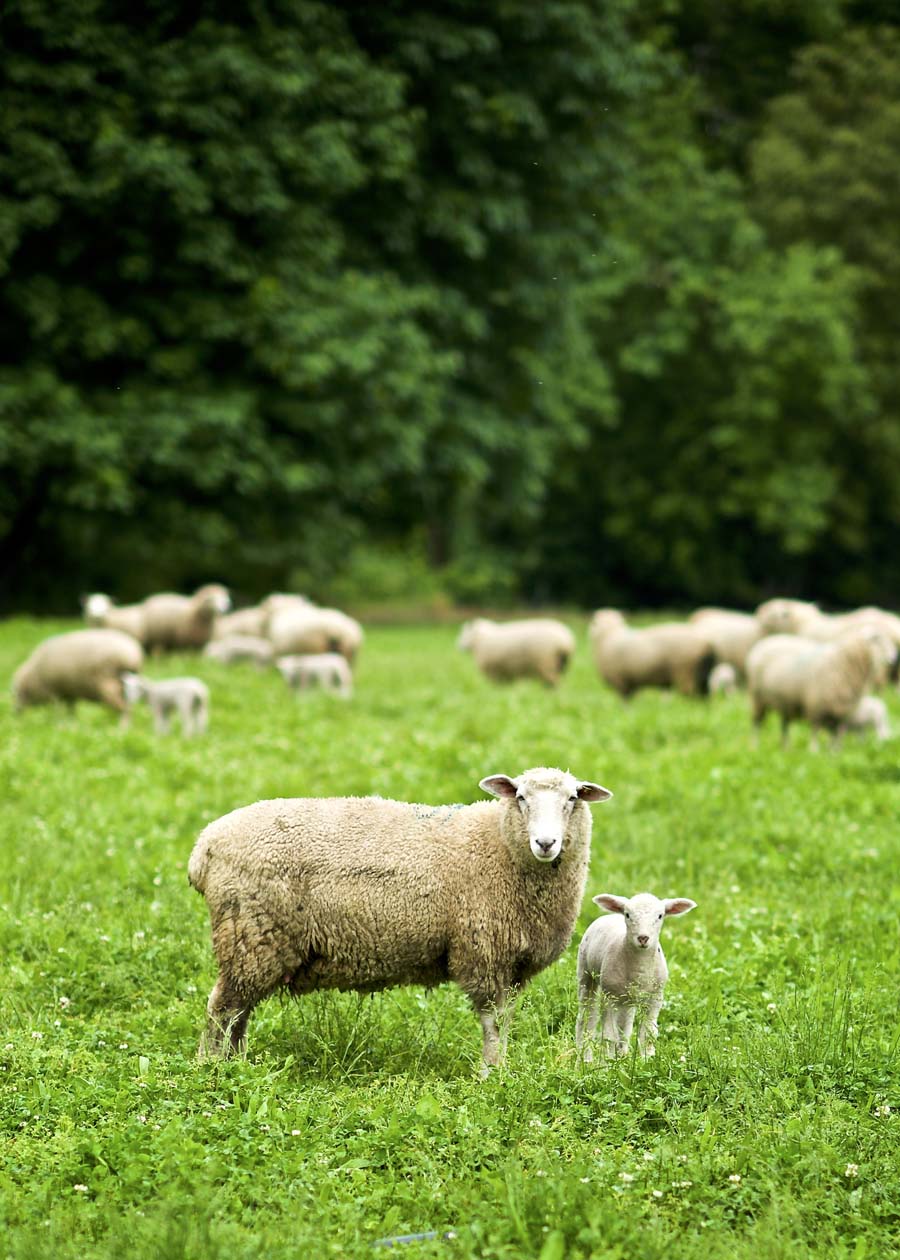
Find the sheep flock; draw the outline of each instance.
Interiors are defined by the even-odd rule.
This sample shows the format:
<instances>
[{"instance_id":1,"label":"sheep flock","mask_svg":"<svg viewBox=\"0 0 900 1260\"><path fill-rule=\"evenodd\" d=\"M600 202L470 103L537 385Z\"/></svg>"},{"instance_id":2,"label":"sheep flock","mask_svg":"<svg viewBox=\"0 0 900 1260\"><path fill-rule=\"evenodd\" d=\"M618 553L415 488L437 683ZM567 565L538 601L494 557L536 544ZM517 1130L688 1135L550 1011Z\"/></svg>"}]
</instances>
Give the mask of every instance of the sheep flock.
<instances>
[{"instance_id":1,"label":"sheep flock","mask_svg":"<svg viewBox=\"0 0 900 1260\"><path fill-rule=\"evenodd\" d=\"M210 995L199 1057L214 1058L245 1050L250 1013L268 995L332 989L372 992L398 985L455 982L468 997L482 1029L482 1075L502 1063L511 1002L529 979L558 959L570 943L585 892L591 841L591 806L612 796L605 787L562 770L540 767L513 775L489 773L478 786L494 800L451 806L432 806L372 797L292 798L257 801L209 823L197 841L188 865L189 882L206 900L219 976ZM226 670L276 671L284 681L285 703L299 704L313 687L336 695L352 722L355 671L365 635L359 622L341 610L320 607L301 594L273 593L254 607L233 611L226 587L209 583L190 595L158 593L137 604L119 605L102 593L82 601L86 628L52 636L40 643L11 679L14 707L87 701L112 709L128 727L135 705L147 703L157 734L166 734L176 714L185 736L203 736ZM794 722L807 723L814 748L824 732L837 748L848 731L890 738L886 705L878 694L896 680L900 655L900 615L872 607L831 615L804 601L776 597L751 612L702 607L683 620L636 626L617 608L598 609L589 620L586 645L600 682L627 703L644 688L670 689L700 704L747 692L748 738L758 741L768 714L778 718L784 743ZM579 946L576 1050L590 1063L599 1020L607 1056L628 1054L636 1019L638 1053L652 1056L668 970L658 936L665 919L692 911L696 902L641 893L628 897L603 893L592 900L611 917L591 923ZM482 616L463 625L457 644L491 685L526 679L557 689L578 647L571 627L550 616L498 622ZM172 652L201 651L213 677L150 678L144 665Z\"/></svg>"}]
</instances>

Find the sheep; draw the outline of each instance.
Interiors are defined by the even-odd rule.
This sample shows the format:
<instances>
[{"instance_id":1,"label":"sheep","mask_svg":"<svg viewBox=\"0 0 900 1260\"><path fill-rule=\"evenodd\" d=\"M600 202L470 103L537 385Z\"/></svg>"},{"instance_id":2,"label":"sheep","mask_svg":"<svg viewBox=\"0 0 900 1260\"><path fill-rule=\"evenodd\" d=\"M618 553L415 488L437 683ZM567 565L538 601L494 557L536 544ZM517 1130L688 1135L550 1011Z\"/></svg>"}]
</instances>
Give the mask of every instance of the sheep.
<instances>
[{"instance_id":1,"label":"sheep","mask_svg":"<svg viewBox=\"0 0 900 1260\"><path fill-rule=\"evenodd\" d=\"M863 733L871 729L879 742L883 742L891 737L891 732L886 705L880 698L867 695L862 698L847 719L847 730L856 733Z\"/></svg>"},{"instance_id":2,"label":"sheep","mask_svg":"<svg viewBox=\"0 0 900 1260\"><path fill-rule=\"evenodd\" d=\"M144 643L147 648L154 651L202 648L212 637L216 617L227 612L230 606L230 598L226 589L217 583L201 587L191 597L170 593L153 595L144 602Z\"/></svg>"},{"instance_id":3,"label":"sheep","mask_svg":"<svg viewBox=\"0 0 900 1260\"><path fill-rule=\"evenodd\" d=\"M752 649L747 662L748 684L754 728L756 733L769 711L780 714L783 741L786 746L791 720L806 719L811 724L815 745L821 728L831 729L836 747L852 713L867 690L885 669L883 636L866 628L848 633L836 643L822 643L790 635L773 635L762 640Z\"/></svg>"},{"instance_id":4,"label":"sheep","mask_svg":"<svg viewBox=\"0 0 900 1260\"><path fill-rule=\"evenodd\" d=\"M313 654L331 652L339 652L352 664L363 639L363 632L359 623L339 610L322 608L304 604L292 603L285 606L276 606L269 621L268 634L276 657L294 654Z\"/></svg>"},{"instance_id":5,"label":"sheep","mask_svg":"<svg viewBox=\"0 0 900 1260\"><path fill-rule=\"evenodd\" d=\"M726 662L721 662L714 667L710 674L708 682L708 690L710 695L719 694L732 694L738 687L738 674L734 665Z\"/></svg>"},{"instance_id":6,"label":"sheep","mask_svg":"<svg viewBox=\"0 0 900 1260\"><path fill-rule=\"evenodd\" d=\"M478 618L463 624L457 646L461 651L470 651L480 671L493 681L505 681L526 677L536 677L552 688L556 686L575 650L575 639L568 627L555 619L545 618L524 619L499 623L483 618Z\"/></svg>"},{"instance_id":7,"label":"sheep","mask_svg":"<svg viewBox=\"0 0 900 1260\"><path fill-rule=\"evenodd\" d=\"M506 1047L498 1022L517 990L561 955L570 940L582 898L590 852L591 816L586 804L610 799L609 790L556 769L536 768L513 778L500 773L483 778L479 787L500 801L436 807L368 797L265 800L237 810L208 825L198 838L188 864L189 881L207 900L219 973L208 1004L200 1058L245 1050L247 1020L255 1005L280 988L296 995L327 988L371 992L399 985L456 982L469 998L483 1027L482 1076L501 1061Z\"/></svg>"},{"instance_id":8,"label":"sheep","mask_svg":"<svg viewBox=\"0 0 900 1260\"><path fill-rule=\"evenodd\" d=\"M144 638L144 615L143 604L125 605L115 605L107 594L95 593L84 597L83 604L85 620L89 627L116 629L128 634L143 644Z\"/></svg>"},{"instance_id":9,"label":"sheep","mask_svg":"<svg viewBox=\"0 0 900 1260\"><path fill-rule=\"evenodd\" d=\"M241 637L265 638L269 615L268 610L260 606L245 608L216 617L213 629L213 640Z\"/></svg>"},{"instance_id":10,"label":"sheep","mask_svg":"<svg viewBox=\"0 0 900 1260\"><path fill-rule=\"evenodd\" d=\"M203 656L226 665L244 661L251 661L260 668L264 668L272 663L273 657L272 645L264 638L237 634L227 637L210 641L203 650Z\"/></svg>"},{"instance_id":11,"label":"sheep","mask_svg":"<svg viewBox=\"0 0 900 1260\"><path fill-rule=\"evenodd\" d=\"M62 700L71 707L78 700L86 700L105 705L122 714L123 724L127 724L128 708L123 689L122 676L129 671L140 671L144 656L141 645L132 637L118 629L92 628L59 634L44 640L15 673L11 684L16 709Z\"/></svg>"},{"instance_id":12,"label":"sheep","mask_svg":"<svg viewBox=\"0 0 900 1260\"><path fill-rule=\"evenodd\" d=\"M145 700L152 712L156 734L165 734L169 732L170 716L173 711L178 712L184 734L188 736L205 733L208 727L209 693L205 684L197 678L187 677L153 681L134 673L128 673L122 678L126 702L131 705Z\"/></svg>"},{"instance_id":13,"label":"sheep","mask_svg":"<svg viewBox=\"0 0 900 1260\"><path fill-rule=\"evenodd\" d=\"M761 603L755 611L755 615L765 634L787 634L804 635L823 615L816 604L800 600L785 598L774 598Z\"/></svg>"},{"instance_id":14,"label":"sheep","mask_svg":"<svg viewBox=\"0 0 900 1260\"><path fill-rule=\"evenodd\" d=\"M592 1043L598 1021L601 997L603 1006L603 1040L609 1057L628 1053L637 1007L647 1005L637 1037L641 1058L654 1055L658 1026L657 1022L669 971L659 939L664 917L680 917L696 907L696 902L686 898L659 899L646 892L629 898L601 893L592 899L600 908L617 917L596 920L588 927L579 946L577 964L579 1011L576 1026L576 1047L587 1063L593 1059Z\"/></svg>"},{"instance_id":15,"label":"sheep","mask_svg":"<svg viewBox=\"0 0 900 1260\"><path fill-rule=\"evenodd\" d=\"M590 624L589 633L597 670L605 681L627 699L636 691L645 687L673 687L684 695L707 694L709 676L716 662L715 652L701 627L680 623L663 623L640 629L630 628L621 612L603 608L595 613Z\"/></svg>"},{"instance_id":16,"label":"sheep","mask_svg":"<svg viewBox=\"0 0 900 1260\"><path fill-rule=\"evenodd\" d=\"M750 650L763 635L764 631L757 617L752 614L719 609L699 609L690 616L689 624L696 626L707 639L715 653L717 661L731 665L736 672L737 679L743 679L745 674L746 658Z\"/></svg>"},{"instance_id":17,"label":"sheep","mask_svg":"<svg viewBox=\"0 0 900 1260\"><path fill-rule=\"evenodd\" d=\"M335 692L344 698L350 698L352 694L352 674L346 659L338 653L321 653L315 654L282 656L276 660L276 666L287 684L296 692L316 685Z\"/></svg>"}]
</instances>

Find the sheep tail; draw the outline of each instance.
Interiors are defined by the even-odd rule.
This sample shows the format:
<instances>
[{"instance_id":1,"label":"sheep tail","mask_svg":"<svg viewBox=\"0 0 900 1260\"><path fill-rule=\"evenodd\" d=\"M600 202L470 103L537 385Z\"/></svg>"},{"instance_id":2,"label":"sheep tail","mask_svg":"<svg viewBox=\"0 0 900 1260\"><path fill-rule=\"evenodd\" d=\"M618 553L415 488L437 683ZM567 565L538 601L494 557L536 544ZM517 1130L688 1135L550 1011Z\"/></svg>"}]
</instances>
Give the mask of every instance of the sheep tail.
<instances>
[{"instance_id":1,"label":"sheep tail","mask_svg":"<svg viewBox=\"0 0 900 1260\"><path fill-rule=\"evenodd\" d=\"M205 885L209 862L208 845L197 843L191 855L188 865L188 879L191 886L200 893L205 893Z\"/></svg>"},{"instance_id":2,"label":"sheep tail","mask_svg":"<svg viewBox=\"0 0 900 1260\"><path fill-rule=\"evenodd\" d=\"M696 693L700 695L709 695L709 678L717 663L716 653L712 649L708 649L698 661L695 670Z\"/></svg>"}]
</instances>

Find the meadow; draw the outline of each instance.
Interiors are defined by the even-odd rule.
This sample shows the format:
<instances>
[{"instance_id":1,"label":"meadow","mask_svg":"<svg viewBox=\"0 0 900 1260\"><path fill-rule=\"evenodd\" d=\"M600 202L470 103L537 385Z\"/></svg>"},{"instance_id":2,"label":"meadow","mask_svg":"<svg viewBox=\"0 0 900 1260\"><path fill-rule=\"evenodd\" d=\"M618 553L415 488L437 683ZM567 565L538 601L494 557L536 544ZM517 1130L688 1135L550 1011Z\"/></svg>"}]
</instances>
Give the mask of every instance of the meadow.
<instances>
[{"instance_id":1,"label":"meadow","mask_svg":"<svg viewBox=\"0 0 900 1260\"><path fill-rule=\"evenodd\" d=\"M810 753L803 728L783 753L773 724L754 749L743 695L703 702L647 692L625 706L596 679L582 632L577 658L557 693L528 682L498 689L481 678L447 626L370 629L350 704L319 694L295 701L278 676L176 656L148 666L150 676L199 673L212 687L212 726L206 739L155 738L147 709L138 709L130 732L94 705L13 713L7 696L0 703L0 1256L11 1257L281 1258L374 1255L375 1240L432 1229L455 1237L406 1245L401 1255L585 1260L589 1257L864 1257L891 1253L900 1227L898 1039L900 867L898 742L849 739L840 754ZM456 988L268 1001L251 1019L247 1058L201 1065L194 1058L214 971L205 903L186 883L186 859L203 824L261 797L374 793L433 804L479 799L482 776L554 764L611 788L614 800L594 808L593 858L584 907L572 946L519 999L506 1067L479 1082L480 1030ZM639 892L693 897L699 908L663 933L671 974L656 1057L581 1065L574 1054L576 948L597 892ZM48 633L73 624L17 620L0 625L0 680Z\"/></svg>"}]
</instances>

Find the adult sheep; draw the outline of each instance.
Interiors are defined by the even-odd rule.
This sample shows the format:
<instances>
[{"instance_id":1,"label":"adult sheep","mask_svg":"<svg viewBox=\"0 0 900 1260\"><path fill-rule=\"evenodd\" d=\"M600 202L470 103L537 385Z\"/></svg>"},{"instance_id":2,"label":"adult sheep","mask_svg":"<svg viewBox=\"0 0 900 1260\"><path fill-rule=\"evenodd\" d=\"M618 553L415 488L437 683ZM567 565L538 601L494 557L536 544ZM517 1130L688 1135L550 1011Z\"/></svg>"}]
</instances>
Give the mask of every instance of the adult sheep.
<instances>
[{"instance_id":1,"label":"adult sheep","mask_svg":"<svg viewBox=\"0 0 900 1260\"><path fill-rule=\"evenodd\" d=\"M556 686L575 650L575 639L569 627L552 618L523 619L499 623L481 617L465 623L458 639L458 649L471 652L479 670L494 681L505 681L525 677L537 677L549 686Z\"/></svg>"},{"instance_id":2,"label":"adult sheep","mask_svg":"<svg viewBox=\"0 0 900 1260\"><path fill-rule=\"evenodd\" d=\"M213 629L213 640L229 639L234 637L265 638L269 612L261 606L245 608L216 617Z\"/></svg>"},{"instance_id":3,"label":"adult sheep","mask_svg":"<svg viewBox=\"0 0 900 1260\"><path fill-rule=\"evenodd\" d=\"M163 593L149 597L144 603L144 645L150 651L197 649L204 647L213 636L214 626L217 617L226 613L230 607L230 597L225 587L218 584L209 584L200 588L191 596Z\"/></svg>"},{"instance_id":4,"label":"adult sheep","mask_svg":"<svg viewBox=\"0 0 900 1260\"><path fill-rule=\"evenodd\" d=\"M622 613L612 609L602 609L595 613L590 624L589 635L597 669L603 679L626 699L642 687L673 688L685 695L707 694L709 676L716 663L716 655L702 627L683 623L662 623L640 629L629 627Z\"/></svg>"},{"instance_id":5,"label":"adult sheep","mask_svg":"<svg viewBox=\"0 0 900 1260\"><path fill-rule=\"evenodd\" d=\"M483 1027L483 1075L499 1062L505 1049L498 1022L510 997L533 976L557 959L569 943L582 899L590 854L591 816L586 804L609 799L610 791L560 770L537 768L513 778L500 774L482 779L480 786L500 801L437 807L374 798L270 799L237 810L209 825L200 835L188 864L189 881L207 900L219 973L209 1000L200 1057L225 1055L244 1049L247 1018L260 1001L280 988L295 995L323 989L370 992L400 985L456 981L470 999Z\"/></svg>"},{"instance_id":6,"label":"adult sheep","mask_svg":"<svg viewBox=\"0 0 900 1260\"><path fill-rule=\"evenodd\" d=\"M764 633L763 629L755 615L736 611L709 608L696 610L689 619L689 624L696 626L710 643L718 662L732 666L740 680L745 677L746 659L751 649Z\"/></svg>"},{"instance_id":7,"label":"adult sheep","mask_svg":"<svg viewBox=\"0 0 900 1260\"><path fill-rule=\"evenodd\" d=\"M776 712L781 718L782 742L786 744L791 721L800 719L810 722L815 742L821 729L831 730L837 745L861 699L885 669L883 636L866 628L848 634L836 643L822 643L796 636L771 635L752 648L747 663L747 674L753 724L757 731L769 712Z\"/></svg>"},{"instance_id":8,"label":"adult sheep","mask_svg":"<svg viewBox=\"0 0 900 1260\"><path fill-rule=\"evenodd\" d=\"M83 608L86 624L92 628L105 628L119 630L130 635L143 644L144 638L144 609L142 603L130 605L115 605L108 595L101 593L92 593L83 599Z\"/></svg>"},{"instance_id":9,"label":"adult sheep","mask_svg":"<svg viewBox=\"0 0 900 1260\"><path fill-rule=\"evenodd\" d=\"M275 656L312 654L338 651L352 664L363 640L363 631L358 622L339 610L294 603L276 607L270 618L268 632Z\"/></svg>"},{"instance_id":10,"label":"adult sheep","mask_svg":"<svg viewBox=\"0 0 900 1260\"><path fill-rule=\"evenodd\" d=\"M92 628L52 636L40 644L13 676L12 691L16 709L60 701L72 705L80 699L105 705L121 713L127 723L128 708L123 691L122 676L128 672L139 672L143 664L144 654L140 644L131 636L114 629Z\"/></svg>"}]
</instances>

